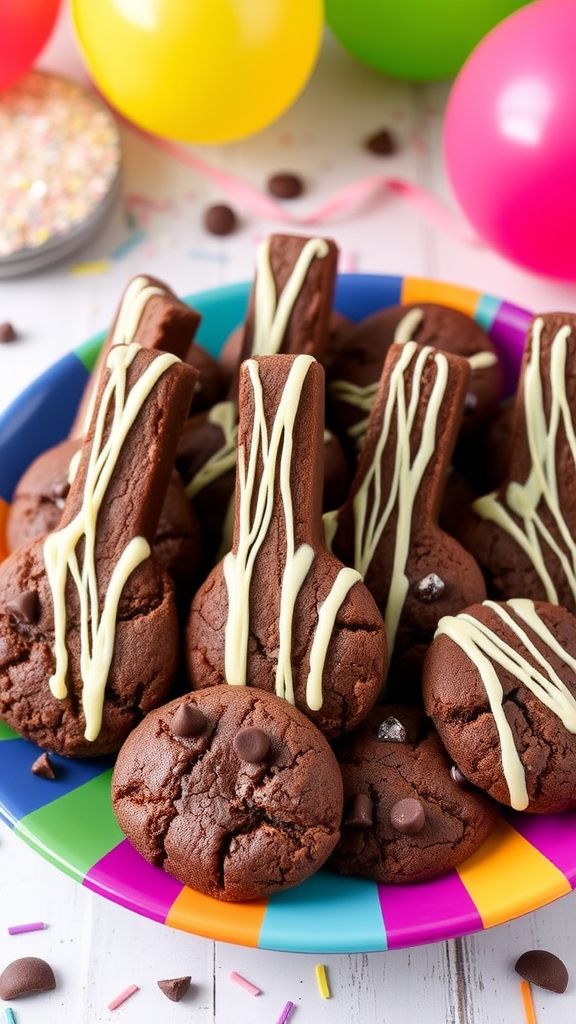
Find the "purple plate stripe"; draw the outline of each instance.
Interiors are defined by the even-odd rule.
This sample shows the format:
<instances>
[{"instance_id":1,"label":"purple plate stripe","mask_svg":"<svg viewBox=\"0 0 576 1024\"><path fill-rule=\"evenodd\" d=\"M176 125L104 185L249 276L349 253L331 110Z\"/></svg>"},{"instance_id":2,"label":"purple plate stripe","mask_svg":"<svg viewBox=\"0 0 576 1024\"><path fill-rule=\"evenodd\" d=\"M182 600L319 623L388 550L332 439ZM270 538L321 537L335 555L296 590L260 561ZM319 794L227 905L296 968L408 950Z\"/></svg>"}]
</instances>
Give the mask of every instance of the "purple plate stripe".
<instances>
[{"instance_id":1,"label":"purple plate stripe","mask_svg":"<svg viewBox=\"0 0 576 1024\"><path fill-rule=\"evenodd\" d=\"M509 819L515 829L534 847L563 873L573 888L576 887L576 865L575 848L576 826L576 812L568 812L561 814L541 816L537 815L510 815Z\"/></svg>"},{"instance_id":2,"label":"purple plate stripe","mask_svg":"<svg viewBox=\"0 0 576 1024\"><path fill-rule=\"evenodd\" d=\"M504 389L506 395L513 393L516 388L526 339L527 330L533 318L533 314L522 308L503 300L499 308L489 332L492 339L496 344L502 359L504 375Z\"/></svg>"},{"instance_id":3,"label":"purple plate stripe","mask_svg":"<svg viewBox=\"0 0 576 1024\"><path fill-rule=\"evenodd\" d=\"M442 877L422 884L378 886L379 899L390 949L438 941L483 929L483 924L480 915L456 872L452 872Z\"/></svg>"},{"instance_id":4,"label":"purple plate stripe","mask_svg":"<svg viewBox=\"0 0 576 1024\"><path fill-rule=\"evenodd\" d=\"M91 868L85 877L83 884L90 889L108 898L126 908L137 912L164 924L170 908L182 889L182 884L147 862L131 845L128 841L124 840Z\"/></svg>"}]
</instances>

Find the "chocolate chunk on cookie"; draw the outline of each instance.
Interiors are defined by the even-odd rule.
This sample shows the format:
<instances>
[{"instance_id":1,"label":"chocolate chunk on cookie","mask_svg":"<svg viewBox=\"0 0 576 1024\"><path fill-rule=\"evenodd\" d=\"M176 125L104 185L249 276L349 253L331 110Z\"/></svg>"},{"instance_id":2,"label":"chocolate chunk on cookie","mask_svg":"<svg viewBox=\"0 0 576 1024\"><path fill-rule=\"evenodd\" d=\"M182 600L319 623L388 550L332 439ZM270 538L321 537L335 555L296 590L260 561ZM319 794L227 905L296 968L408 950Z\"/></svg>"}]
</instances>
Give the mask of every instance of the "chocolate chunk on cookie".
<instances>
[{"instance_id":1,"label":"chocolate chunk on cookie","mask_svg":"<svg viewBox=\"0 0 576 1024\"><path fill-rule=\"evenodd\" d=\"M338 742L336 752L344 781L345 811L341 837L329 865L342 874L371 878L381 883L392 884L421 881L443 874L458 865L478 849L487 838L496 821L496 807L484 796L471 788L464 790L455 783L450 773L451 763L438 738L417 710L400 706L375 707L366 720L352 736ZM390 732L390 722L398 723L399 728Z\"/></svg>"},{"instance_id":2,"label":"chocolate chunk on cookie","mask_svg":"<svg viewBox=\"0 0 576 1024\"><path fill-rule=\"evenodd\" d=\"M463 437L473 436L496 410L502 394L502 373L496 350L485 332L468 316L454 309L431 303L421 303L384 309L365 319L346 335L338 353L331 362L328 383L328 420L338 432L346 431L352 443L361 444L387 352L391 345L415 341L467 359L471 370L460 431Z\"/></svg>"},{"instance_id":3,"label":"chocolate chunk on cookie","mask_svg":"<svg viewBox=\"0 0 576 1024\"><path fill-rule=\"evenodd\" d=\"M338 841L342 809L342 784L335 756L318 729L295 708L271 694L250 688L221 686L185 696L149 714L124 744L115 766L112 790L113 807L123 832L144 857L185 884L218 899L233 901L257 899L304 881L322 866ZM186 705L204 717L204 730L183 738L175 725Z\"/></svg>"},{"instance_id":4,"label":"chocolate chunk on cookie","mask_svg":"<svg viewBox=\"0 0 576 1024\"><path fill-rule=\"evenodd\" d=\"M438 527L438 512L444 481L458 428L469 375L466 359L410 342L389 348L351 490L339 512L326 518L328 532L332 534L332 549L343 563L358 569L384 617L389 651L400 655L404 650L429 641L440 618L486 596L482 576L473 558L451 537Z\"/></svg>"},{"instance_id":5,"label":"chocolate chunk on cookie","mask_svg":"<svg viewBox=\"0 0 576 1024\"><path fill-rule=\"evenodd\" d=\"M0 567L0 717L25 737L55 752L73 756L89 756L115 751L142 715L165 699L178 663L178 624L172 584L150 552L169 478L177 440L191 400L196 372L170 354L149 352L134 344L111 347L98 390L91 422L58 528L45 538L13 553ZM9 610L28 591L36 591L38 612L34 622L21 622Z\"/></svg>"},{"instance_id":6,"label":"chocolate chunk on cookie","mask_svg":"<svg viewBox=\"0 0 576 1024\"><path fill-rule=\"evenodd\" d=\"M241 374L238 466L232 551L217 565L195 596L187 629L187 655L190 677L195 689L223 683L254 686L273 692L295 704L330 737L356 726L373 704L381 686L385 665L385 643L382 619L358 571L346 567L325 549L321 517L324 374L321 365L310 356L278 356L246 360Z\"/></svg>"},{"instance_id":7,"label":"chocolate chunk on cookie","mask_svg":"<svg viewBox=\"0 0 576 1024\"><path fill-rule=\"evenodd\" d=\"M537 318L531 324L515 406L510 462L506 476L497 491L473 502L473 519L466 523L462 535L463 541L479 562L487 578L490 592L497 598L524 597L552 602L576 612L576 440L574 410L576 406L576 316L554 312Z\"/></svg>"},{"instance_id":8,"label":"chocolate chunk on cookie","mask_svg":"<svg viewBox=\"0 0 576 1024\"><path fill-rule=\"evenodd\" d=\"M519 810L548 814L576 806L576 618L563 608L527 599L514 599L504 603L488 601L442 619L425 661L423 684L425 704L453 761L467 779L502 803Z\"/></svg>"}]
</instances>

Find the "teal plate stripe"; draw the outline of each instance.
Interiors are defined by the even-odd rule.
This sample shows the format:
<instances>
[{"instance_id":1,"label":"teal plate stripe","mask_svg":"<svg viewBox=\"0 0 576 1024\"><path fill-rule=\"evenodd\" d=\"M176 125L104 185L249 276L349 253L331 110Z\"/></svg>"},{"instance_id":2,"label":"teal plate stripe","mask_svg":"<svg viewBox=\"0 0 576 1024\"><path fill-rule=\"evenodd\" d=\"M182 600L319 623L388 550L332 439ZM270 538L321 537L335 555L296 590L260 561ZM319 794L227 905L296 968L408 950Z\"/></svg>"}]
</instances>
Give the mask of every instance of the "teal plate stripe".
<instances>
[{"instance_id":1,"label":"teal plate stripe","mask_svg":"<svg viewBox=\"0 0 576 1024\"><path fill-rule=\"evenodd\" d=\"M324 870L296 888L276 894L269 899L259 938L259 947L273 950L303 952L341 952L343 948L350 952L364 952L381 951L387 948L386 935L376 883L367 880L337 876ZM335 890L339 895L334 898Z\"/></svg>"}]
</instances>

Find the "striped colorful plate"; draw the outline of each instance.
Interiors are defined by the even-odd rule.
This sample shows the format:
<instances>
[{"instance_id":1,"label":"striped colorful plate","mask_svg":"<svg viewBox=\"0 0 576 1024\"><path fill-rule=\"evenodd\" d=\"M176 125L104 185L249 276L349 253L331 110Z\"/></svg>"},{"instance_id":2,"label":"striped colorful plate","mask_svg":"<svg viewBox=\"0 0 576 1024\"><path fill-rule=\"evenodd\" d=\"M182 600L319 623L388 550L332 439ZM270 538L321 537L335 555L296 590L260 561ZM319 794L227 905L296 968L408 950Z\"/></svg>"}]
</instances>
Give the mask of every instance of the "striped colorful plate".
<instances>
[{"instance_id":1,"label":"striped colorful plate","mask_svg":"<svg viewBox=\"0 0 576 1024\"><path fill-rule=\"evenodd\" d=\"M87 887L132 910L163 923L207 937L275 950L322 953L386 950L454 937L499 924L549 902L576 887L576 814L542 817L510 815L503 818L487 844L458 870L434 881L413 886L386 887L362 880L341 878L324 871L303 885L263 902L241 905L221 904L186 888L146 862L124 840L112 813L110 798L111 761L105 760L78 762L57 758L58 780L50 783L29 772L38 750L0 723L0 813L22 838L62 870ZM19 476L38 453L65 437L103 337L99 335L60 361L31 385L0 418L0 557L4 557L4 528L7 506ZM503 356L509 390L514 386L530 314L512 304L465 289L415 278L350 275L339 278L335 305L340 312L357 320L382 307L402 302L437 301L470 313L489 332ZM200 341L215 354L227 335L244 317L249 287L243 284L196 295L190 300L203 314Z\"/></svg>"}]
</instances>

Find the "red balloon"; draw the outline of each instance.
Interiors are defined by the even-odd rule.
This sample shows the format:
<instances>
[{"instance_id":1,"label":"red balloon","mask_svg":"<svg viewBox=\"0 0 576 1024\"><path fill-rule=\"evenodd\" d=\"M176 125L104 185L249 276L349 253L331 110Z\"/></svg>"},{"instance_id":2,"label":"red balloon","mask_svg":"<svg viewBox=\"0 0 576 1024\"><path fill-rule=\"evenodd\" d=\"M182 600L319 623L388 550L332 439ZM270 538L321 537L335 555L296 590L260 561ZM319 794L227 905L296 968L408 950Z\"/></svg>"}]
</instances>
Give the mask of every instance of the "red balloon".
<instances>
[{"instance_id":1,"label":"red balloon","mask_svg":"<svg viewBox=\"0 0 576 1024\"><path fill-rule=\"evenodd\" d=\"M53 28L59 11L61 0L0 0L0 89L6 88L28 71L45 45Z\"/></svg>"}]
</instances>

